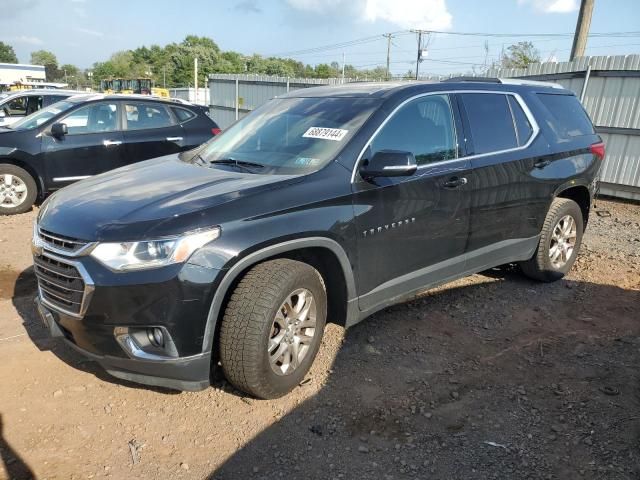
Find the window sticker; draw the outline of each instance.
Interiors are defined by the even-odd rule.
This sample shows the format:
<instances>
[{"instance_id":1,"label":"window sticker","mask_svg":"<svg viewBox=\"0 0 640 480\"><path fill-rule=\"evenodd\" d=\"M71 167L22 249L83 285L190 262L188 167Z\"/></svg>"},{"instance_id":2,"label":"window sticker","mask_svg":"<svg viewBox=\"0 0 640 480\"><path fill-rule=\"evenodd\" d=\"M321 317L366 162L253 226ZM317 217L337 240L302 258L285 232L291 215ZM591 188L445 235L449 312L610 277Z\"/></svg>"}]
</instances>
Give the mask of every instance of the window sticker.
<instances>
[{"instance_id":1,"label":"window sticker","mask_svg":"<svg viewBox=\"0 0 640 480\"><path fill-rule=\"evenodd\" d=\"M295 161L295 165L302 166L312 166L316 165L321 162L317 158L305 157L297 157Z\"/></svg>"},{"instance_id":2,"label":"window sticker","mask_svg":"<svg viewBox=\"0 0 640 480\"><path fill-rule=\"evenodd\" d=\"M333 128L314 127L310 127L303 135L303 137L308 138L324 139L325 140L340 141L348 134L348 130Z\"/></svg>"}]
</instances>

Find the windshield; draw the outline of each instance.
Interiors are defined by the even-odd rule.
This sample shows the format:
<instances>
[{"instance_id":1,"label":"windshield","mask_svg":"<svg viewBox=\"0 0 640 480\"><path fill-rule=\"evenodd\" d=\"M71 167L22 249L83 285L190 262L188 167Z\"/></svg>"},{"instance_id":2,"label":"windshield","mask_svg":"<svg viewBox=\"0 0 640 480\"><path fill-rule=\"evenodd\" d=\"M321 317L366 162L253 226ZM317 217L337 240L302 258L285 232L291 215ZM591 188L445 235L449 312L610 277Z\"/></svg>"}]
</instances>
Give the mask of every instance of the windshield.
<instances>
[{"instance_id":1,"label":"windshield","mask_svg":"<svg viewBox=\"0 0 640 480\"><path fill-rule=\"evenodd\" d=\"M60 101L23 118L11 125L11 128L15 130L27 130L36 128L62 112L66 111L75 105L75 103L64 101Z\"/></svg>"},{"instance_id":2,"label":"windshield","mask_svg":"<svg viewBox=\"0 0 640 480\"><path fill-rule=\"evenodd\" d=\"M200 153L200 157L206 162L221 168L229 168L233 161L254 164L253 173L296 174L308 173L317 170L332 160L354 135L379 104L379 100L368 98L286 98L272 100L234 124L222 134L210 141ZM222 167L221 161L227 166Z\"/></svg>"}]
</instances>

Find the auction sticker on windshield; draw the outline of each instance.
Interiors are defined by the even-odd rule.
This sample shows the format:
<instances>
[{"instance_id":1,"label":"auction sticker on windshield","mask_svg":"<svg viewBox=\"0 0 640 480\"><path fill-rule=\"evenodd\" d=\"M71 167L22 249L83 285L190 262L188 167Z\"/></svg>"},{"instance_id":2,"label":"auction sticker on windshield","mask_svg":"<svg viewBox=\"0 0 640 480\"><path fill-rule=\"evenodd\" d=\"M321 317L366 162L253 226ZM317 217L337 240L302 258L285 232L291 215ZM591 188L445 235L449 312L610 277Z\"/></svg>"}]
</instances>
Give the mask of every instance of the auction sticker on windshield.
<instances>
[{"instance_id":1,"label":"auction sticker on windshield","mask_svg":"<svg viewBox=\"0 0 640 480\"><path fill-rule=\"evenodd\" d=\"M333 128L314 127L310 127L303 135L303 137L308 138L324 139L326 140L341 141L345 137L348 132L348 130Z\"/></svg>"}]
</instances>

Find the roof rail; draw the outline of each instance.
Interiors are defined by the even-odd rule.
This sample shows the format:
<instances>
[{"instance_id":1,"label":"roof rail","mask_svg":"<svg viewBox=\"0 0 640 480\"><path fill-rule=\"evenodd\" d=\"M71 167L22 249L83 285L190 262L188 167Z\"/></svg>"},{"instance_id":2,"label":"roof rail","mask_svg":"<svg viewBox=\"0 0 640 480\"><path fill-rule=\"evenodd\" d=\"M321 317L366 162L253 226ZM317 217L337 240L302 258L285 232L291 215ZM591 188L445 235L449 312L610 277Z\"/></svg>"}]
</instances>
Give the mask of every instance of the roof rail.
<instances>
[{"instance_id":1,"label":"roof rail","mask_svg":"<svg viewBox=\"0 0 640 480\"><path fill-rule=\"evenodd\" d=\"M527 85L544 87L548 87L561 89L565 88L559 84L554 82L550 82L538 81L520 78L499 78L500 83L504 84L515 85Z\"/></svg>"},{"instance_id":2,"label":"roof rail","mask_svg":"<svg viewBox=\"0 0 640 480\"><path fill-rule=\"evenodd\" d=\"M456 77L452 77L441 81L444 82L474 82L495 83L501 83L501 80L499 78L491 77L486 77L464 76L460 76Z\"/></svg>"},{"instance_id":3,"label":"roof rail","mask_svg":"<svg viewBox=\"0 0 640 480\"><path fill-rule=\"evenodd\" d=\"M563 89L564 87L557 83L531 80L520 78L505 78L485 77L463 76L458 77L454 77L447 79L441 81L444 82L469 82L492 83L498 83L508 85L525 85Z\"/></svg>"}]
</instances>

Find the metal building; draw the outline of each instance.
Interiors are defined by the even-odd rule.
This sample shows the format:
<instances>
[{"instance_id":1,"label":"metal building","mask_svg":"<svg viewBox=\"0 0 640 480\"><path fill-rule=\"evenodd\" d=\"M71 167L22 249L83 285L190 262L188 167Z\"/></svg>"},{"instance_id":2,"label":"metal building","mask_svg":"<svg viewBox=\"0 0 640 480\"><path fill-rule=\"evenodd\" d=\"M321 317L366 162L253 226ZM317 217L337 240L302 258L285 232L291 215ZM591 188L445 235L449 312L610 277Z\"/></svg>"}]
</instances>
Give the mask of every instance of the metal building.
<instances>
[{"instance_id":1,"label":"metal building","mask_svg":"<svg viewBox=\"0 0 640 480\"><path fill-rule=\"evenodd\" d=\"M17 83L45 82L46 78L45 73L45 67L41 65L17 64L0 63L0 85L8 86Z\"/></svg>"},{"instance_id":2,"label":"metal building","mask_svg":"<svg viewBox=\"0 0 640 480\"><path fill-rule=\"evenodd\" d=\"M525 69L490 69L486 76L497 77L514 77L556 82L573 91L581 100L606 145L606 155L600 175L602 193L618 197L640 200L640 54L626 56L605 56L581 57L571 62L533 64Z\"/></svg>"},{"instance_id":3,"label":"metal building","mask_svg":"<svg viewBox=\"0 0 640 480\"><path fill-rule=\"evenodd\" d=\"M222 129L226 128L240 118L269 100L292 90L323 85L330 85L342 83L342 79L320 79L298 78L258 75L218 74L210 74L209 79L210 105L211 116ZM349 78L344 81L349 82Z\"/></svg>"}]
</instances>

